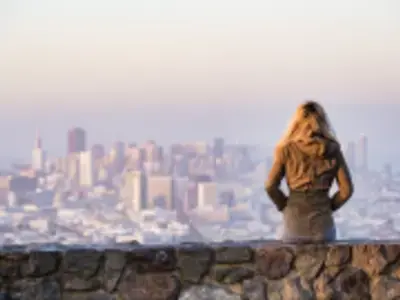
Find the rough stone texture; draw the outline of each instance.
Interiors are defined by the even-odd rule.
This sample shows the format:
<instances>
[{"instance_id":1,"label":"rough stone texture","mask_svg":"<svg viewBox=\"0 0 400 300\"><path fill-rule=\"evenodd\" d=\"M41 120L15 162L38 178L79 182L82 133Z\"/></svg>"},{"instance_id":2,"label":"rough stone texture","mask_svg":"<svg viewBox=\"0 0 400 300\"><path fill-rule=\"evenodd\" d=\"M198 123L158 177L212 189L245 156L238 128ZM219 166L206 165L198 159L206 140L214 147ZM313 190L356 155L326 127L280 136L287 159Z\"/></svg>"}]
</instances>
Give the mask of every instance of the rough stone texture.
<instances>
[{"instance_id":1,"label":"rough stone texture","mask_svg":"<svg viewBox=\"0 0 400 300\"><path fill-rule=\"evenodd\" d=\"M258 250L257 252L256 265L260 273L268 279L274 280L283 278L290 272L292 267L292 263L294 259L294 255L289 249L282 247L281 248L275 247L266 247Z\"/></svg>"},{"instance_id":2,"label":"rough stone texture","mask_svg":"<svg viewBox=\"0 0 400 300\"><path fill-rule=\"evenodd\" d=\"M236 295L223 288L219 286L215 286L206 284L207 285L193 286L183 292L179 298L179 300L208 300L212 299L225 300L241 300L240 295Z\"/></svg>"},{"instance_id":3,"label":"rough stone texture","mask_svg":"<svg viewBox=\"0 0 400 300\"><path fill-rule=\"evenodd\" d=\"M60 247L56 250L48 251L22 247L0 249L0 300L129 300L150 300L205 299L238 300L311 299L315 300L358 299L374 300L391 299L400 299L400 243L358 243L354 242L325 244L286 244L274 242L254 242L244 245L231 242L215 245L198 244L158 247L146 247L138 245L126 245L112 249L90 248L70 248Z\"/></svg>"},{"instance_id":4,"label":"rough stone texture","mask_svg":"<svg viewBox=\"0 0 400 300\"><path fill-rule=\"evenodd\" d=\"M327 248L320 245L303 245L299 246L296 252L295 264L295 268L301 277L306 279L311 280L315 279L322 269L324 265L326 257Z\"/></svg>"}]
</instances>

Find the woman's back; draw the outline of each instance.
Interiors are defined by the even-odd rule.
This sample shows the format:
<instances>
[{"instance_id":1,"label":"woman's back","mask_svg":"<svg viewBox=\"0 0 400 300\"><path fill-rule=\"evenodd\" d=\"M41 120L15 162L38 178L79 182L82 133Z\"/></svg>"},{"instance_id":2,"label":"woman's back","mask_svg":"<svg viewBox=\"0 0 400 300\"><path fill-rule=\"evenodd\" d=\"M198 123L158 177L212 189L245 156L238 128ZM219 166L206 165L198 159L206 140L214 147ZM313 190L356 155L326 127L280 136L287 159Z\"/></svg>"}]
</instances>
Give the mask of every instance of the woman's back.
<instances>
[{"instance_id":1,"label":"woman's back","mask_svg":"<svg viewBox=\"0 0 400 300\"><path fill-rule=\"evenodd\" d=\"M350 175L339 144L328 131L326 117L317 103L306 103L297 110L295 121L289 129L287 135L276 149L273 165L266 183L266 191L279 210L284 213L285 231L285 236L290 239L294 238L319 239L332 239L334 226L332 212L340 208L352 195L353 187ZM280 188L280 183L285 176L290 191L289 195L285 195ZM339 188L333 197L329 197L329 191L335 178Z\"/></svg>"},{"instance_id":2,"label":"woman's back","mask_svg":"<svg viewBox=\"0 0 400 300\"><path fill-rule=\"evenodd\" d=\"M338 160L340 153L338 144L329 140L321 138L315 138L308 141L296 141L288 143L281 151L283 156L285 166L286 180L290 189L295 190L302 191L311 189L316 190L329 190L337 172L338 164Z\"/></svg>"}]
</instances>

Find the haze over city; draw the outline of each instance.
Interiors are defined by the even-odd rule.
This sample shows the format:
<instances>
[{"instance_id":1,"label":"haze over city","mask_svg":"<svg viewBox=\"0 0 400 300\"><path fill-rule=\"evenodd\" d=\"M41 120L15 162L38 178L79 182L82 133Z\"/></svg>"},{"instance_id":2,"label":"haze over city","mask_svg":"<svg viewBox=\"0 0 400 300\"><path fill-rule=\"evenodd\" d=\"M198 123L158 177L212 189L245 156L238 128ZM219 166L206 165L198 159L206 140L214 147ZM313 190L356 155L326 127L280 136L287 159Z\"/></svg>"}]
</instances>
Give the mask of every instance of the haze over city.
<instances>
[{"instance_id":1,"label":"haze over city","mask_svg":"<svg viewBox=\"0 0 400 300\"><path fill-rule=\"evenodd\" d=\"M43 243L109 244L135 241L145 244L190 241L242 240L278 237L282 218L264 192L264 181L271 166L273 149L298 104L309 99L317 100L325 106L354 177L355 193L347 205L335 214L339 238L400 238L400 223L395 212L400 198L400 165L397 158L400 145L397 139L400 110L400 5L396 0L283 1L238 0L202 1L179 0L105 1L84 0L52 1L5 0L0 2L0 123L3 141L0 151L0 244Z\"/></svg>"}]
</instances>

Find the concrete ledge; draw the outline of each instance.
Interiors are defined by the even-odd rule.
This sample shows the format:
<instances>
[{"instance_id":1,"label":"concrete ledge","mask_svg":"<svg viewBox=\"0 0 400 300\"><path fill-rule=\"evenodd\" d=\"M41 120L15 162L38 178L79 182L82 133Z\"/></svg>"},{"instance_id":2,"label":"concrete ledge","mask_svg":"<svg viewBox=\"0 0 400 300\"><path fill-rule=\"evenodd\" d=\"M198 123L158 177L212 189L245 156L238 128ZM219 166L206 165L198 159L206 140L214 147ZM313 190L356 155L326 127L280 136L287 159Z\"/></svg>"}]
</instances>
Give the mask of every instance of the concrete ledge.
<instances>
[{"instance_id":1,"label":"concrete ledge","mask_svg":"<svg viewBox=\"0 0 400 300\"><path fill-rule=\"evenodd\" d=\"M245 243L228 242L220 244L182 244L178 246L165 246L151 247L128 244L106 248L94 245L87 247L80 246L37 245L0 248L0 300L10 299L27 300L98 300L152 300L189 299L223 300L302 299L397 299L400 295L400 242L374 242L350 241L328 244L286 244L275 241L253 241Z\"/></svg>"}]
</instances>

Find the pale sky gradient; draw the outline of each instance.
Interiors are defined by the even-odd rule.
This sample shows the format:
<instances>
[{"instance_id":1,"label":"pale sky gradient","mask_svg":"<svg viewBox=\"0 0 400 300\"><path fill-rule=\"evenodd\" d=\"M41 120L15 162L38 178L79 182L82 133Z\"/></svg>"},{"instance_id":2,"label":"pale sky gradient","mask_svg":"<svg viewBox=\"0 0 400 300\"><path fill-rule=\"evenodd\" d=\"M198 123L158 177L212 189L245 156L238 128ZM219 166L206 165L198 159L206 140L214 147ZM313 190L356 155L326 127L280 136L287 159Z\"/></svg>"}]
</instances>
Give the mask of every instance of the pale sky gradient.
<instances>
[{"instance_id":1,"label":"pale sky gradient","mask_svg":"<svg viewBox=\"0 0 400 300\"><path fill-rule=\"evenodd\" d=\"M29 154L36 128L40 129L49 150L63 153L65 146L65 132L70 126L81 125L89 131L90 142L111 142L117 139L136 141L151 138L167 141L208 139L216 135L252 142L277 139L297 103L305 98L315 98L327 105L335 125L346 139L355 138L360 133L367 133L375 143L376 153L380 154L383 139L398 131L400 108L400 0L121 0L0 0L0 126L3 130L1 156L5 153ZM347 102L363 106L343 106ZM399 152L388 145L393 154ZM271 106L281 108L274 111Z\"/></svg>"},{"instance_id":2,"label":"pale sky gradient","mask_svg":"<svg viewBox=\"0 0 400 300\"><path fill-rule=\"evenodd\" d=\"M245 94L247 101L297 101L306 97L315 97L327 102L348 101L355 102L400 101L399 85L400 71L400 2L396 0L341 0L335 1L299 0L124 0L0 0L0 40L0 96L3 105L15 107L21 104L33 106L66 103L78 103L83 106L115 104L116 101L128 105L135 103L217 102L240 102Z\"/></svg>"}]
</instances>

